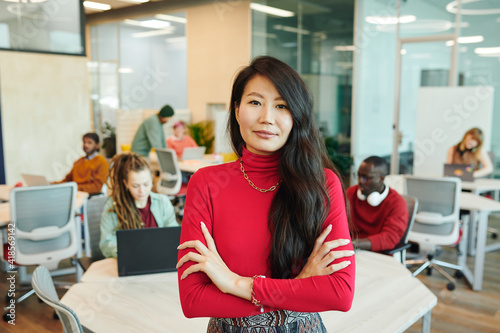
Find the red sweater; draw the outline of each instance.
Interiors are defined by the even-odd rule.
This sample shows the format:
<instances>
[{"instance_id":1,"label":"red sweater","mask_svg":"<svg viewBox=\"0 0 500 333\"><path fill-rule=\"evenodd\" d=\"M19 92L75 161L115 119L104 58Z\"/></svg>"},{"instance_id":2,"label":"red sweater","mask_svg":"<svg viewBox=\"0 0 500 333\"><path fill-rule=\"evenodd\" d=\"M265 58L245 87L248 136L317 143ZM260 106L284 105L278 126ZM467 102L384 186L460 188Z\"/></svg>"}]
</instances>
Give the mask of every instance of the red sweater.
<instances>
[{"instance_id":1,"label":"red sweater","mask_svg":"<svg viewBox=\"0 0 500 333\"><path fill-rule=\"evenodd\" d=\"M371 241L372 247L372 251L380 251L392 248L399 243L407 227L408 217L407 205L404 199L394 190L390 188L387 196L379 206L374 207L370 205L365 201L360 200L357 196L358 185L347 188L347 196L351 205L351 216L353 224L356 226L358 233L358 238L367 238Z\"/></svg>"},{"instance_id":2,"label":"red sweater","mask_svg":"<svg viewBox=\"0 0 500 333\"><path fill-rule=\"evenodd\" d=\"M239 160L234 162L199 169L189 181L182 227L181 242L198 239L206 244L200 228L200 221L204 222L214 238L219 253L230 270L242 276L264 275L269 277L256 279L253 286L255 297L264 307L265 312L280 309L303 312L312 312L334 310L346 311L350 309L354 293L355 269L354 257L349 258L352 263L346 268L327 276L320 276L301 279L273 279L266 264L270 251L271 235L267 225L269 207L275 192L261 193L250 186L240 170ZM180 298L185 317L223 317L230 318L257 315L260 309L247 300L221 292L203 272L193 273L183 280L179 280L182 273L194 262L185 263L178 271ZM340 181L332 171L326 169L327 187L331 202L331 209L323 225L323 229L332 223L333 229L326 241L342 238L350 239L343 196ZM259 188L269 188L278 182L278 154L267 156L255 155L243 149L243 165L250 180ZM350 243L337 250L353 250ZM185 255L188 250L180 250L179 258Z\"/></svg>"}]
</instances>

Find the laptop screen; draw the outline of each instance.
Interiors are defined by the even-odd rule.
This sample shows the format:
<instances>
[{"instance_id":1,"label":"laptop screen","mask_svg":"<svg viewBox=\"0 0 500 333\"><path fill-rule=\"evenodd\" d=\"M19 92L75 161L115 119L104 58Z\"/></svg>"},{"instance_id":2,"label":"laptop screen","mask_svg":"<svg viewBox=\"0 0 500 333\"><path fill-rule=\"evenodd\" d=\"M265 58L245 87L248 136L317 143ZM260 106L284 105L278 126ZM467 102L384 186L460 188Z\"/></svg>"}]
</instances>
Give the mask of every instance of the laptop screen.
<instances>
[{"instance_id":1,"label":"laptop screen","mask_svg":"<svg viewBox=\"0 0 500 333\"><path fill-rule=\"evenodd\" d=\"M181 158L183 161L192 160L201 160L203 159L206 148L207 147L201 146L199 147L188 147L184 148L183 153Z\"/></svg>"},{"instance_id":2,"label":"laptop screen","mask_svg":"<svg viewBox=\"0 0 500 333\"><path fill-rule=\"evenodd\" d=\"M127 230L120 230L116 231L117 239L118 276L126 276L167 272L176 271L177 257L178 252L177 247L180 241L181 226L177 227L154 228Z\"/></svg>"},{"instance_id":3,"label":"laptop screen","mask_svg":"<svg viewBox=\"0 0 500 333\"><path fill-rule=\"evenodd\" d=\"M453 177L457 177L461 179L463 181L470 181L468 182L474 181L473 173L474 171L474 166L472 165L456 164L445 164L444 167L444 176Z\"/></svg>"}]
</instances>

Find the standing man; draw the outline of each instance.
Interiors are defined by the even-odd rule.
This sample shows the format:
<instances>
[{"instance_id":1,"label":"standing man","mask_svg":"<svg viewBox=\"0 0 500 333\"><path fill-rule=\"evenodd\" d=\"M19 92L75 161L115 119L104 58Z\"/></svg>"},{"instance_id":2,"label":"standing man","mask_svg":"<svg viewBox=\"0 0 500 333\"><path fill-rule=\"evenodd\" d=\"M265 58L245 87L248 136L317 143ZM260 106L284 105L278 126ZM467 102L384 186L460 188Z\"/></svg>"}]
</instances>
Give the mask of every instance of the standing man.
<instances>
[{"instance_id":1,"label":"standing man","mask_svg":"<svg viewBox=\"0 0 500 333\"><path fill-rule=\"evenodd\" d=\"M137 154L147 158L151 149L154 148L166 148L166 143L163 128L163 124L167 123L174 114L173 108L169 105L165 105L160 109L159 113L151 116L147 118L142 122L135 135L132 143L131 150Z\"/></svg>"},{"instance_id":2,"label":"standing man","mask_svg":"<svg viewBox=\"0 0 500 333\"><path fill-rule=\"evenodd\" d=\"M388 166L385 160L376 156L371 156L363 161L358 170L358 185L347 188L347 197L351 206L351 219L358 232L358 240L353 240L353 244L357 248L379 252L380 251L391 249L399 243L407 227L408 219L408 215L407 204L403 197L394 190L384 184L384 179L388 172Z\"/></svg>"},{"instance_id":3,"label":"standing man","mask_svg":"<svg viewBox=\"0 0 500 333\"><path fill-rule=\"evenodd\" d=\"M63 180L55 183L61 183L75 181L78 186L78 190L92 194L96 194L101 192L103 185L106 181L108 176L108 164L106 160L103 156L98 154L99 144L99 136L95 133L88 133L83 136L83 149L86 155L77 160L74 164L73 167Z\"/></svg>"}]
</instances>

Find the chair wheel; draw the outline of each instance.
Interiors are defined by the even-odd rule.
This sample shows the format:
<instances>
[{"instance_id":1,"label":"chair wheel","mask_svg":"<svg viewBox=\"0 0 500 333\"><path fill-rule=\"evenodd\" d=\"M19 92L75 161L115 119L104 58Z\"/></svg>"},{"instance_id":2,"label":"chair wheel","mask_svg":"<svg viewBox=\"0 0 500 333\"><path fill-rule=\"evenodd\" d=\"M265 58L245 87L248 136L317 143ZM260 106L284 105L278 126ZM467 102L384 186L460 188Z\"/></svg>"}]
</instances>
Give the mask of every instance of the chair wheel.
<instances>
[{"instance_id":1,"label":"chair wheel","mask_svg":"<svg viewBox=\"0 0 500 333\"><path fill-rule=\"evenodd\" d=\"M58 320L59 318L59 317L56 312L55 310L53 313L53 318L54 320Z\"/></svg>"},{"instance_id":2,"label":"chair wheel","mask_svg":"<svg viewBox=\"0 0 500 333\"><path fill-rule=\"evenodd\" d=\"M426 269L426 272L427 276L431 276L432 274L432 270L430 267Z\"/></svg>"},{"instance_id":3,"label":"chair wheel","mask_svg":"<svg viewBox=\"0 0 500 333\"><path fill-rule=\"evenodd\" d=\"M492 233L492 237L491 235L492 239L497 239L498 238L498 234L496 233Z\"/></svg>"},{"instance_id":4,"label":"chair wheel","mask_svg":"<svg viewBox=\"0 0 500 333\"><path fill-rule=\"evenodd\" d=\"M449 283L448 283L446 287L447 287L448 290L453 291L455 288L455 284L451 282Z\"/></svg>"},{"instance_id":5,"label":"chair wheel","mask_svg":"<svg viewBox=\"0 0 500 333\"><path fill-rule=\"evenodd\" d=\"M456 278L460 278L464 277L464 273L461 271L456 271L454 275Z\"/></svg>"},{"instance_id":6,"label":"chair wheel","mask_svg":"<svg viewBox=\"0 0 500 333\"><path fill-rule=\"evenodd\" d=\"M10 317L8 317L8 313L4 312L3 316L3 320L6 322L8 322L10 319Z\"/></svg>"}]
</instances>

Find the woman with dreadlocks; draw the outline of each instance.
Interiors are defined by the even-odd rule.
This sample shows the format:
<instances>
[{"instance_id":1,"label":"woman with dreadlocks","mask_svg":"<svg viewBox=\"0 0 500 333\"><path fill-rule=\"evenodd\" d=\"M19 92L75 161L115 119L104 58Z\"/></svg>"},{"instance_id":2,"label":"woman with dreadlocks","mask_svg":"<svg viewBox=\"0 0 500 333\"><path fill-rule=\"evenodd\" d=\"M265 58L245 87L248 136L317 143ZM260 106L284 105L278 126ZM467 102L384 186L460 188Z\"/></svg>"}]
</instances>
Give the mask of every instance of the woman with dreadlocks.
<instances>
[{"instance_id":1,"label":"woman with dreadlocks","mask_svg":"<svg viewBox=\"0 0 500 333\"><path fill-rule=\"evenodd\" d=\"M101 218L101 232L100 249L105 257L117 257L117 249L116 230L178 226L173 208L167 196L151 192L152 186L152 177L150 167L145 159L134 153L123 153L115 156L112 161L109 175L112 194L105 204Z\"/></svg>"}]
</instances>

